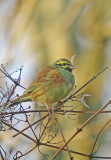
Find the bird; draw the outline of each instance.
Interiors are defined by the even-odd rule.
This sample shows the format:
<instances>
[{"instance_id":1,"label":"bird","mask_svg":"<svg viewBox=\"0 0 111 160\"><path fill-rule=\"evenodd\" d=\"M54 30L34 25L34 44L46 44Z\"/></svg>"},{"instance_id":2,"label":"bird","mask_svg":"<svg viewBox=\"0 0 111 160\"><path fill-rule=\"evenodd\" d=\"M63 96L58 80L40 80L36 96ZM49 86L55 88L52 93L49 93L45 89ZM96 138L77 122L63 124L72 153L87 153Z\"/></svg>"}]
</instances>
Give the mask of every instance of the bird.
<instances>
[{"instance_id":1,"label":"bird","mask_svg":"<svg viewBox=\"0 0 111 160\"><path fill-rule=\"evenodd\" d=\"M62 99L66 98L73 89L75 82L75 78L72 72L73 69L75 69L75 66L68 60L63 58L58 60L51 65L42 70L34 79L33 81L28 87L21 96L14 99L9 102L9 107L16 105L23 102L32 101L37 102L40 106L46 104L47 100L48 99L51 104L54 104L61 101Z\"/></svg>"}]
</instances>

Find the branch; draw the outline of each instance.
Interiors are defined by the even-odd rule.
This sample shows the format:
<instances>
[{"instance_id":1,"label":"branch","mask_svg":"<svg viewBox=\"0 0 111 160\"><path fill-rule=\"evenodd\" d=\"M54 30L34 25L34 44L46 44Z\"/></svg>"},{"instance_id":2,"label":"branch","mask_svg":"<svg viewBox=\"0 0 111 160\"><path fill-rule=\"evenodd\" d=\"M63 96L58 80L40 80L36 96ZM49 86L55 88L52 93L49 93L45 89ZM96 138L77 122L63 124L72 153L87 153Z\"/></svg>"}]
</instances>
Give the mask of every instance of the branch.
<instances>
[{"instance_id":1,"label":"branch","mask_svg":"<svg viewBox=\"0 0 111 160\"><path fill-rule=\"evenodd\" d=\"M110 104L111 104L111 99L108 103L101 108L87 120L86 120L84 124L83 122L83 125L79 128L77 130L72 136L66 143L66 144L61 147L58 151L51 159L52 160L58 156L58 155L67 144L70 143L70 142L77 134L81 132L84 127L93 119L95 118L93 117L95 117L104 109Z\"/></svg>"}]
</instances>

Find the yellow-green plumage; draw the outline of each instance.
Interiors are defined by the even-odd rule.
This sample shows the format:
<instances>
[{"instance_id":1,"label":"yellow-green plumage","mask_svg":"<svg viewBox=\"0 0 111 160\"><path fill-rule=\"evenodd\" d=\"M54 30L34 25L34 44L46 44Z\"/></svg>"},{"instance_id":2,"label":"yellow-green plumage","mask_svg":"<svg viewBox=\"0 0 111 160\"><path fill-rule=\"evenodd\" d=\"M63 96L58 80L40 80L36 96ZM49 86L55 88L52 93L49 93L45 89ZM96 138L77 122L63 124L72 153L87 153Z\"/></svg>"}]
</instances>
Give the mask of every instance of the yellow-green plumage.
<instances>
[{"instance_id":1,"label":"yellow-green plumage","mask_svg":"<svg viewBox=\"0 0 111 160\"><path fill-rule=\"evenodd\" d=\"M11 105L18 104L16 103L30 101L35 101L39 103L40 104L45 104L46 100L47 102L47 98L48 98L51 104L52 104L61 100L67 96L72 91L75 81L74 75L72 73L72 69L73 71L74 67L71 63L71 62L66 59L61 59L57 61L52 65L46 68L38 74L38 75L35 79L25 91L21 97L17 98L12 101L11 100Z\"/></svg>"}]
</instances>

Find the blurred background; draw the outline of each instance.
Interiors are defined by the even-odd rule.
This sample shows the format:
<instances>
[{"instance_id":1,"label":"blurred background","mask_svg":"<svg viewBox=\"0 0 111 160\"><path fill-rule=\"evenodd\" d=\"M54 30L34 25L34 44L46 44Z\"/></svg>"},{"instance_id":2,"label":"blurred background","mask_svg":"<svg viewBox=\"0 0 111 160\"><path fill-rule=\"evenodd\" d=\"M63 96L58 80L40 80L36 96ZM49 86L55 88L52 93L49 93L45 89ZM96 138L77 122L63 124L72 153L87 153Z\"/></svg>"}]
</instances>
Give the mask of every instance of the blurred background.
<instances>
[{"instance_id":1,"label":"blurred background","mask_svg":"<svg viewBox=\"0 0 111 160\"><path fill-rule=\"evenodd\" d=\"M111 0L40 0L0 0L0 64L4 64L8 63L7 69L10 74L19 67L23 66L21 85L27 87L33 79L35 74L37 74L40 70L61 58L66 58L70 60L73 55L77 55L74 61L76 68L74 72L77 88L81 87L86 82L102 69L107 66L110 68L106 71L83 90L84 92L93 95L87 99L87 103L90 107L89 109L84 106L80 106L79 110L96 110L98 109L111 99L111 52L110 54L111 46ZM111 114L101 114L76 137L70 144L70 149L80 152L89 154L97 134L109 118ZM31 145L20 136L14 140L12 137L12 132L8 131L5 133L0 132L0 143L8 153L12 147L14 149L12 154L16 151L21 149L24 153ZM78 114L73 117L75 121L68 120L64 117L63 119L59 119L63 131L67 141L76 129L76 127L81 125L91 114ZM103 156L111 156L110 152L111 144L111 129L107 129L111 126L109 125L99 138L101 145L97 154ZM50 157L41 155L37 150L29 154L27 159L37 160L38 159L50 159ZM52 155L57 151L50 148L42 147L42 153ZM62 151L60 155L57 159L69 159L68 154ZM83 160L87 160L87 158L72 154L75 159ZM24 90L18 87L16 92L21 95ZM1 87L4 80L0 79Z\"/></svg>"}]
</instances>

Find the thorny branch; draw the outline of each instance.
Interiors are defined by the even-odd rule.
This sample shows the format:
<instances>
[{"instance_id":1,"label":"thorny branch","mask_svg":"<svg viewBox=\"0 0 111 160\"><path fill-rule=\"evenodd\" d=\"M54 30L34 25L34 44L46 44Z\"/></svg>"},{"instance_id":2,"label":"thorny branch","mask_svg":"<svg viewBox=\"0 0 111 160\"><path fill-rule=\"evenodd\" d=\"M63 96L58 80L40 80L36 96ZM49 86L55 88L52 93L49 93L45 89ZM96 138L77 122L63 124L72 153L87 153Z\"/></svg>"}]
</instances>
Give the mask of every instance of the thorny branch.
<instances>
[{"instance_id":1,"label":"thorny branch","mask_svg":"<svg viewBox=\"0 0 111 160\"><path fill-rule=\"evenodd\" d=\"M93 119L100 113L110 113L111 111L103 111L103 110L107 105L111 103L111 100L104 106L97 111L80 111L74 110L78 107L69 106L64 106L64 105L67 101L71 100L72 101L78 101L81 106L81 101L77 100L84 94L77 95L80 91L96 78L108 68L109 67L106 67L96 75L94 76L80 88L76 91L74 90L70 96L60 103L58 103L53 109L49 101L48 105L47 103L49 109L50 108L52 109L50 111L46 109L42 110L38 110L34 109L34 110L30 109L30 107L26 108L23 108L21 103L11 108L5 108L3 109L4 106L2 105L2 109L0 113L0 130L2 131L6 131L6 130L5 126L9 127L7 128L18 132L12 137L15 137L19 135L23 136L30 141L35 144L35 148L31 149L24 154L20 151L16 151L16 153L13 157L14 160L16 159L17 160L33 151L36 148L38 148L40 152L40 146L44 146L54 148L58 150L57 153L51 158L54 159L63 149L63 151L67 151L69 154L71 160L72 158L71 153L72 153L91 158L95 158L102 159L100 158L107 159L111 159L111 157L94 156L93 152L99 136L107 124L103 126L103 127L99 133L95 142L92 149L91 154L87 154L70 150L67 146L66 150L64 147L68 145L72 140L76 136L81 132L82 132L84 127ZM70 138L66 143L66 141L57 118L56 115L57 114L62 116L66 116L67 119L69 115L73 115L73 116L78 113L85 113L89 114L90 113L94 113L89 119L84 122L82 126L77 128L77 130ZM12 75L14 72L10 74L6 71L6 66L1 65L0 71L5 75L5 77L10 79L13 83L13 84L10 88L10 90L6 83L7 89L8 90L4 90L1 86L0 89L1 97L0 95L1 103L1 104L4 104L4 101L7 102L11 99L15 92L15 90L17 86L21 87L25 89L24 87L20 85L22 67L15 72L19 71L19 75L17 79L12 79ZM36 121L31 123L29 116L33 113L34 115L39 112L40 118ZM53 140L61 134L62 136L62 141L54 143L54 145L51 144L53 144ZM21 131L16 128L16 125L22 123L22 125L27 124L27 127L24 127ZM28 129L30 129L34 135L35 139L23 132L26 131L28 132ZM18 118L17 119L16 115L20 114L24 115L24 119ZM11 153L10 151L6 158L6 153L5 155L5 159L9 160L8 159L9 156L10 158ZM0 155L3 159L4 157L3 150L2 148L2 153L0 150ZM55 117L55 121L51 124L51 121L53 116ZM62 146L63 147L59 147L55 145L59 142ZM39 132L39 137L35 131L36 130L40 131ZM66 108L71 107L71 110ZM44 113L48 113L46 114L44 116ZM35 124L37 126L34 128ZM57 123L58 129L56 126ZM61 106L65 107L63 108Z\"/></svg>"}]
</instances>

